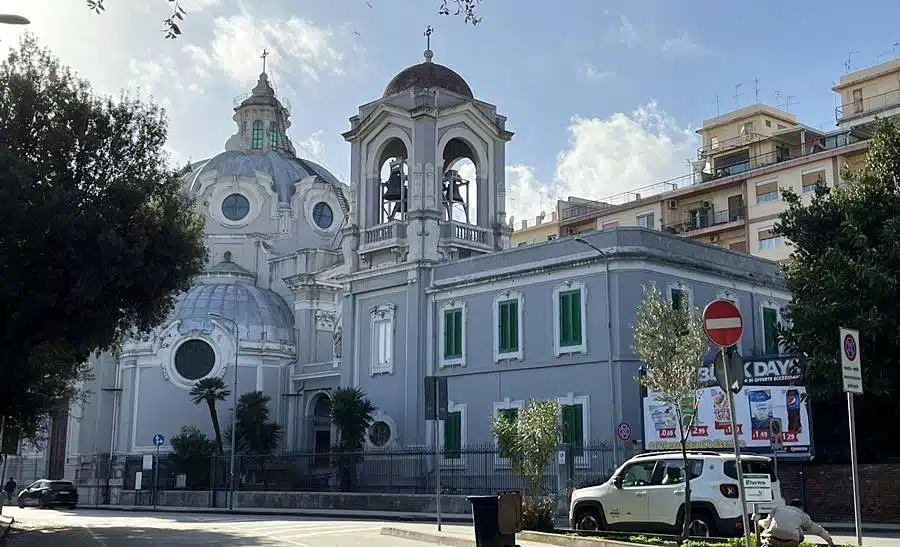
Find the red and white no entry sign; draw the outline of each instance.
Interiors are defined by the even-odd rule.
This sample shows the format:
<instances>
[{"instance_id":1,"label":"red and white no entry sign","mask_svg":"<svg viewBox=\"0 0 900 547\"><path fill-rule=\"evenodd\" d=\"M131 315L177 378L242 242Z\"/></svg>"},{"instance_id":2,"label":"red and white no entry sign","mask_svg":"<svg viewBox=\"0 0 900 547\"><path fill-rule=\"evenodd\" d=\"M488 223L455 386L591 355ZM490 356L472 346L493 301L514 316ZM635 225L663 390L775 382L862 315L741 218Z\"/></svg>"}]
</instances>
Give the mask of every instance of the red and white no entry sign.
<instances>
[{"instance_id":1,"label":"red and white no entry sign","mask_svg":"<svg viewBox=\"0 0 900 547\"><path fill-rule=\"evenodd\" d=\"M728 347L734 345L741 339L743 332L742 316L738 307L731 300L718 299L709 303L703 311L703 327L709 339L715 344L721 347Z\"/></svg>"}]
</instances>

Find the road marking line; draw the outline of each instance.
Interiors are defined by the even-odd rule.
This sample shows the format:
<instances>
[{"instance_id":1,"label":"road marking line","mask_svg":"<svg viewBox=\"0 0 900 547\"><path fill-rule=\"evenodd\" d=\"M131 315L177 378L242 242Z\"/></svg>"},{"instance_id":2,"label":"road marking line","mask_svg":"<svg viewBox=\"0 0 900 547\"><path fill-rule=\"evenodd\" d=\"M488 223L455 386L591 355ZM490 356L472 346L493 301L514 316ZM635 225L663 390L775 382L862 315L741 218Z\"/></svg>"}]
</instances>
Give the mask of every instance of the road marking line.
<instances>
[{"instance_id":1,"label":"road marking line","mask_svg":"<svg viewBox=\"0 0 900 547\"><path fill-rule=\"evenodd\" d=\"M298 537L306 538L326 535L330 535L345 534L369 531L380 530L381 527L367 527L363 528L341 529L301 534Z\"/></svg>"},{"instance_id":2,"label":"road marking line","mask_svg":"<svg viewBox=\"0 0 900 547\"><path fill-rule=\"evenodd\" d=\"M93 539L102 547L108 547L108 546L102 537L97 535L86 523L83 527L87 530Z\"/></svg>"}]
</instances>

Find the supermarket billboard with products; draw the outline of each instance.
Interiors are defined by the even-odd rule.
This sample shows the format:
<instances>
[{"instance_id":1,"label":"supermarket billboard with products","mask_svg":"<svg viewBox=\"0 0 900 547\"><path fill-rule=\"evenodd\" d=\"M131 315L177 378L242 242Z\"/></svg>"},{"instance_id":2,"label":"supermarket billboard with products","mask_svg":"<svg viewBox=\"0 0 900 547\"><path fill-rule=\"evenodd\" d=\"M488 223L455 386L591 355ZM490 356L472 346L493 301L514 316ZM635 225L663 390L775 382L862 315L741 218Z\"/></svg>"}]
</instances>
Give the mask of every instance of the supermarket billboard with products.
<instances>
[{"instance_id":1,"label":"supermarket billboard with products","mask_svg":"<svg viewBox=\"0 0 900 547\"><path fill-rule=\"evenodd\" d=\"M771 454L770 425L772 418L780 418L783 425L783 456L806 459L812 455L812 433L805 386L805 361L801 356L750 356L744 358L744 387L734 396L735 414L739 440L744 451ZM700 381L704 387L699 393L695 419L688 442L690 449L721 450L734 449L726 394L717 384L712 360L700 368ZM680 449L678 425L674 406L658 402L654 392L645 392L643 398L644 446L645 450L665 450Z\"/></svg>"}]
</instances>

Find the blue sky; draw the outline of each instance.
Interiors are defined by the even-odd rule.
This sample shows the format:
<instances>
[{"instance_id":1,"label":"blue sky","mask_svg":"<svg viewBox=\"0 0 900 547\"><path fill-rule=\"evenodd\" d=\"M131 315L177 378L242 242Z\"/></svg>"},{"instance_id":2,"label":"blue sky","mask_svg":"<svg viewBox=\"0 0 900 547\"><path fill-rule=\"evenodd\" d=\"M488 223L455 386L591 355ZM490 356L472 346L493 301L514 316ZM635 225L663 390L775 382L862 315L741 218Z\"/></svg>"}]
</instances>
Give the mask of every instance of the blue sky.
<instances>
[{"instance_id":1,"label":"blue sky","mask_svg":"<svg viewBox=\"0 0 900 547\"><path fill-rule=\"evenodd\" d=\"M170 146L175 160L200 159L219 152L234 129L231 107L233 97L250 89L258 76L262 47L270 48L269 70L280 93L292 102L291 136L304 147L298 153L318 159L345 181L349 170L349 147L340 136L359 105L378 98L392 75L422 59L424 26L433 24L435 61L455 69L467 80L478 98L496 104L516 135L507 150L508 209L520 220L552 207L553 199L570 195L599 198L686 173L698 143L693 132L703 119L716 115L716 93L722 114L735 108L735 84L741 83L739 105L755 103L753 79L758 78L759 100L775 106L777 90L782 104L791 96L789 110L809 125L834 128L834 95L829 89L842 73L850 51L853 70L892 58L892 43L900 41L900 4L865 0L842 6L810 1L784 2L643 1L561 0L554 2L483 0L479 10L485 21L474 29L460 18L437 16L438 0L183 0L189 11L182 38L171 42L161 38L160 20L168 14L167 0L107 0L107 13L98 17L87 10L81 0L3 0L0 10L29 16L34 34L103 92L139 88L167 106L171 120ZM11 45L20 28L0 28L0 40Z\"/></svg>"}]
</instances>

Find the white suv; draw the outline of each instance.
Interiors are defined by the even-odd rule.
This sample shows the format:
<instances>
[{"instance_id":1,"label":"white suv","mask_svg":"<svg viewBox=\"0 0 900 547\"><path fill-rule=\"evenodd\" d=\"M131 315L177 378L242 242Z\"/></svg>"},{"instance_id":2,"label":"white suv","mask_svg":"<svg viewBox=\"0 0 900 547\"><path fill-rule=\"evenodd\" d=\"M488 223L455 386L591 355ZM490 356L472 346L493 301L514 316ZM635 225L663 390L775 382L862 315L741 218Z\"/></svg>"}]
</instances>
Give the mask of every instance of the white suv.
<instances>
[{"instance_id":1,"label":"white suv","mask_svg":"<svg viewBox=\"0 0 900 547\"><path fill-rule=\"evenodd\" d=\"M672 533L681 533L684 516L684 492L683 460L680 452L656 452L638 455L625 462L608 481L600 485L578 489L572 493L569 516L572 529ZM691 479L691 535L720 537L740 535L743 527L734 454L689 451L688 456ZM773 502L758 505L758 513L765 515L775 506L785 505L770 457L746 454L741 456L743 473L768 473L772 479Z\"/></svg>"}]
</instances>

